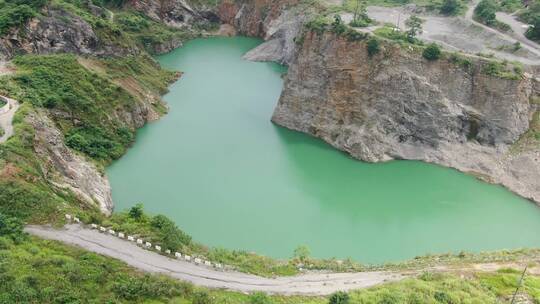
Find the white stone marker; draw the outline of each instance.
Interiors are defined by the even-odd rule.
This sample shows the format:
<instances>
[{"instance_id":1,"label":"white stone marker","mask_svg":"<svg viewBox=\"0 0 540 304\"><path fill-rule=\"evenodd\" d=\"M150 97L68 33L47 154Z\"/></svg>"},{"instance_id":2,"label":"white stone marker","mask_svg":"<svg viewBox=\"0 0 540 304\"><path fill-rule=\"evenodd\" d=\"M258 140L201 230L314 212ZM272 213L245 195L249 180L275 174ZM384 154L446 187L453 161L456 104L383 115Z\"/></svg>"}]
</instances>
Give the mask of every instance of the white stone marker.
<instances>
[{"instance_id":1,"label":"white stone marker","mask_svg":"<svg viewBox=\"0 0 540 304\"><path fill-rule=\"evenodd\" d=\"M158 251L161 251L161 246L157 245L155 245L155 249Z\"/></svg>"},{"instance_id":2,"label":"white stone marker","mask_svg":"<svg viewBox=\"0 0 540 304\"><path fill-rule=\"evenodd\" d=\"M114 235L115 235L115 231L111 229L108 230L109 234Z\"/></svg>"},{"instance_id":3,"label":"white stone marker","mask_svg":"<svg viewBox=\"0 0 540 304\"><path fill-rule=\"evenodd\" d=\"M99 227L95 224L91 224L91 228L93 229L97 229Z\"/></svg>"},{"instance_id":4,"label":"white stone marker","mask_svg":"<svg viewBox=\"0 0 540 304\"><path fill-rule=\"evenodd\" d=\"M221 269L222 268L222 264L218 263L217 264L216 262L215 267Z\"/></svg>"},{"instance_id":5,"label":"white stone marker","mask_svg":"<svg viewBox=\"0 0 540 304\"><path fill-rule=\"evenodd\" d=\"M191 261L191 257L188 255L184 255L184 259L187 261Z\"/></svg>"},{"instance_id":6,"label":"white stone marker","mask_svg":"<svg viewBox=\"0 0 540 304\"><path fill-rule=\"evenodd\" d=\"M76 223L80 223L80 219L76 217L74 217L74 220Z\"/></svg>"},{"instance_id":7,"label":"white stone marker","mask_svg":"<svg viewBox=\"0 0 540 304\"><path fill-rule=\"evenodd\" d=\"M164 252L167 254L171 254L171 250L168 249Z\"/></svg>"},{"instance_id":8,"label":"white stone marker","mask_svg":"<svg viewBox=\"0 0 540 304\"><path fill-rule=\"evenodd\" d=\"M147 247L152 247L152 244L150 242L146 242L145 245Z\"/></svg>"},{"instance_id":9,"label":"white stone marker","mask_svg":"<svg viewBox=\"0 0 540 304\"><path fill-rule=\"evenodd\" d=\"M212 263L209 261L204 261L204 264L207 266L212 266Z\"/></svg>"},{"instance_id":10,"label":"white stone marker","mask_svg":"<svg viewBox=\"0 0 540 304\"><path fill-rule=\"evenodd\" d=\"M137 239L137 244L143 245L141 244L143 244L143 240L141 239Z\"/></svg>"},{"instance_id":11,"label":"white stone marker","mask_svg":"<svg viewBox=\"0 0 540 304\"><path fill-rule=\"evenodd\" d=\"M118 237L121 238L125 238L125 234L123 233L118 233Z\"/></svg>"},{"instance_id":12,"label":"white stone marker","mask_svg":"<svg viewBox=\"0 0 540 304\"><path fill-rule=\"evenodd\" d=\"M202 262L203 261L199 258L195 258L194 261L196 264L201 264Z\"/></svg>"},{"instance_id":13,"label":"white stone marker","mask_svg":"<svg viewBox=\"0 0 540 304\"><path fill-rule=\"evenodd\" d=\"M175 252L175 257L177 258L181 258L182 256L182 254L178 252Z\"/></svg>"},{"instance_id":14,"label":"white stone marker","mask_svg":"<svg viewBox=\"0 0 540 304\"><path fill-rule=\"evenodd\" d=\"M72 218L72 216L68 214L66 214L65 217L66 219L71 220Z\"/></svg>"},{"instance_id":15,"label":"white stone marker","mask_svg":"<svg viewBox=\"0 0 540 304\"><path fill-rule=\"evenodd\" d=\"M129 236L127 237L128 241L134 241L135 240L133 236Z\"/></svg>"},{"instance_id":16,"label":"white stone marker","mask_svg":"<svg viewBox=\"0 0 540 304\"><path fill-rule=\"evenodd\" d=\"M101 232L105 232L108 230L104 227L101 227L99 228Z\"/></svg>"}]
</instances>

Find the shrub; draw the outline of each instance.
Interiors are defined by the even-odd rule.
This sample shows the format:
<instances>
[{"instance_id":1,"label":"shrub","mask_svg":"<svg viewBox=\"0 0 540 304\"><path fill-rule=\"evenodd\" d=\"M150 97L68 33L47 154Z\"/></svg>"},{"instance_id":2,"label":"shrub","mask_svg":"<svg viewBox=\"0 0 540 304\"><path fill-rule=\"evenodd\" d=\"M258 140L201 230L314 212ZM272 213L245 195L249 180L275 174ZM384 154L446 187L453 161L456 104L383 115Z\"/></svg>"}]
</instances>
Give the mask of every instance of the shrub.
<instances>
[{"instance_id":1,"label":"shrub","mask_svg":"<svg viewBox=\"0 0 540 304\"><path fill-rule=\"evenodd\" d=\"M449 15L453 15L457 14L460 9L461 5L459 1L460 0L444 0L440 9L440 11L442 14Z\"/></svg>"},{"instance_id":2,"label":"shrub","mask_svg":"<svg viewBox=\"0 0 540 304\"><path fill-rule=\"evenodd\" d=\"M350 299L349 295L345 292L341 291L338 291L330 296L329 300L329 304L348 304L350 300Z\"/></svg>"},{"instance_id":3,"label":"shrub","mask_svg":"<svg viewBox=\"0 0 540 304\"><path fill-rule=\"evenodd\" d=\"M213 301L208 292L204 291L198 291L193 294L193 299L192 303L195 304L212 304L213 302Z\"/></svg>"},{"instance_id":4,"label":"shrub","mask_svg":"<svg viewBox=\"0 0 540 304\"><path fill-rule=\"evenodd\" d=\"M477 6L474 11L475 18L479 21L487 25L495 25L496 21L496 17L497 5L493 0L482 0Z\"/></svg>"},{"instance_id":5,"label":"shrub","mask_svg":"<svg viewBox=\"0 0 540 304\"><path fill-rule=\"evenodd\" d=\"M431 61L439 59L441 56L441 51L440 47L436 44L435 43L431 43L424 49L423 53L423 57L427 59L427 60L431 60Z\"/></svg>"},{"instance_id":6,"label":"shrub","mask_svg":"<svg viewBox=\"0 0 540 304\"><path fill-rule=\"evenodd\" d=\"M372 56L376 54L380 51L380 47L379 42L376 38L372 38L368 40L366 45L369 57L370 56Z\"/></svg>"},{"instance_id":7,"label":"shrub","mask_svg":"<svg viewBox=\"0 0 540 304\"><path fill-rule=\"evenodd\" d=\"M252 304L272 304L272 302L270 298L264 293L260 292L256 292L252 294L251 294L249 298L249 303Z\"/></svg>"}]
</instances>

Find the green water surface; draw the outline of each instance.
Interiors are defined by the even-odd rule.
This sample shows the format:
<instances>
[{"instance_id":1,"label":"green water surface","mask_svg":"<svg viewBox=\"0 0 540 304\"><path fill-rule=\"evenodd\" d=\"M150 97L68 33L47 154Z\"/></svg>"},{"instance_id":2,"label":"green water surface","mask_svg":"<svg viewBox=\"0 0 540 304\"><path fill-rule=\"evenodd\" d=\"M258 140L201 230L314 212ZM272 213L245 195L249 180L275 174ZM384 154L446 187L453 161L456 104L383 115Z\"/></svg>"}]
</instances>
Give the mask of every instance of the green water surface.
<instances>
[{"instance_id":1,"label":"green water surface","mask_svg":"<svg viewBox=\"0 0 540 304\"><path fill-rule=\"evenodd\" d=\"M298 245L307 244L315 257L351 257L359 261L374 263L401 260L424 254L540 246L540 208L500 187L486 184L453 170L413 161L395 161L383 164L369 164L354 160L317 139L273 125L270 118L282 90L284 68L272 63L255 63L242 60L240 56L260 42L255 39L237 37L192 40L182 48L159 58L162 67L185 72L181 80L172 85L165 99L170 104L170 113L160 120L141 129L137 136L137 142L127 154L108 169L116 210L123 210L141 201L149 212L166 214L196 240L208 245L247 250L275 257L289 257Z\"/></svg>"}]
</instances>

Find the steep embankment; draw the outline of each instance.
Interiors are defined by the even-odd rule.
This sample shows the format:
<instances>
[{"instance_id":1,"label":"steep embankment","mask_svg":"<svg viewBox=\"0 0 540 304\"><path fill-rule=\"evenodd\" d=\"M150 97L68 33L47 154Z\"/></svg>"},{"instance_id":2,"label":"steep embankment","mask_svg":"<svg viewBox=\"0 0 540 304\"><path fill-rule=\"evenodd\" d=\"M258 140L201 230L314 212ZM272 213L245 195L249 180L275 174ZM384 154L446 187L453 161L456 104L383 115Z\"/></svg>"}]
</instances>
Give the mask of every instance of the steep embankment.
<instances>
[{"instance_id":1,"label":"steep embankment","mask_svg":"<svg viewBox=\"0 0 540 304\"><path fill-rule=\"evenodd\" d=\"M537 145L524 149L513 149L513 146L528 129L536 107L532 101L538 93L538 84L530 75L505 77L493 73L494 64L483 60L453 57L432 61L425 60L420 52L393 44L384 43L380 53L369 56L365 41L354 41L329 33L319 34L310 31L305 36L287 76L285 87L272 119L280 125L316 136L359 159L370 162L377 162L398 159L420 160L450 167L473 174L489 182L498 183L527 198L540 202L540 171L539 150Z\"/></svg>"}]
</instances>

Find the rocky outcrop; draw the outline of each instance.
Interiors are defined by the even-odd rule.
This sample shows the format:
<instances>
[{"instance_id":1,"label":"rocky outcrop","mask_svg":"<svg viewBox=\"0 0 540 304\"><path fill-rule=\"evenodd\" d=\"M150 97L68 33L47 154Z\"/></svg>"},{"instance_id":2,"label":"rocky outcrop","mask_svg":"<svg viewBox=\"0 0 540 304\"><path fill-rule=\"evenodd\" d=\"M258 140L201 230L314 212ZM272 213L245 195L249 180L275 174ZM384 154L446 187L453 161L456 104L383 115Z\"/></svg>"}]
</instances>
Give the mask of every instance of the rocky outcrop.
<instances>
[{"instance_id":1,"label":"rocky outcrop","mask_svg":"<svg viewBox=\"0 0 540 304\"><path fill-rule=\"evenodd\" d=\"M243 35L254 36L263 38L267 41L246 54L245 59L256 61L272 61L284 64L288 64L292 61L296 47L295 40L302 30L303 26L311 16L315 9L311 6L297 5L299 0L281 0L277 1L257 0L246 2L241 2L230 0L225 0L220 5L218 9L218 14L222 22L229 24L235 27L238 33Z\"/></svg>"},{"instance_id":2,"label":"rocky outcrop","mask_svg":"<svg viewBox=\"0 0 540 304\"><path fill-rule=\"evenodd\" d=\"M7 34L0 38L0 59L8 59L17 54L23 53L36 54L69 53L99 55L119 55L137 52L136 48L130 48L125 46L119 47L114 44L99 40L91 25L84 20L79 16L75 15L60 8L46 7L39 18L33 18L22 27L18 28L14 28Z\"/></svg>"},{"instance_id":3,"label":"rocky outcrop","mask_svg":"<svg viewBox=\"0 0 540 304\"><path fill-rule=\"evenodd\" d=\"M41 160L41 165L42 171L46 179L56 187L60 189L69 189L82 201L92 205L97 205L104 214L110 214L113 208L113 204L111 194L111 190L108 179L98 169L94 164L88 161L83 157L75 153L64 144L64 136L57 128L44 112L35 112L27 115L26 120L35 129L34 148L37 155Z\"/></svg>"},{"instance_id":4,"label":"rocky outcrop","mask_svg":"<svg viewBox=\"0 0 540 304\"><path fill-rule=\"evenodd\" d=\"M534 109L529 100L537 93L535 80L530 77L515 80L486 75L482 70L486 63L476 58L471 66L458 64L446 59L427 61L416 51L405 49L393 44L385 44L380 53L372 57L368 55L365 42L353 42L329 33L323 34L307 33L288 74L284 89L272 119L277 124L321 138L337 148L350 153L353 157L370 162L377 162L398 159L420 160L454 168L473 174L492 183L498 183L527 198L540 203L540 150L514 152L511 147L528 128Z\"/></svg>"},{"instance_id":5,"label":"rocky outcrop","mask_svg":"<svg viewBox=\"0 0 540 304\"><path fill-rule=\"evenodd\" d=\"M125 3L126 6L142 13L156 21L163 23L171 27L178 28L190 28L195 25L199 25L209 23L219 23L219 17L214 13L214 9L212 7L199 4L196 6L191 5L189 1L181 0L132 0Z\"/></svg>"}]
</instances>

